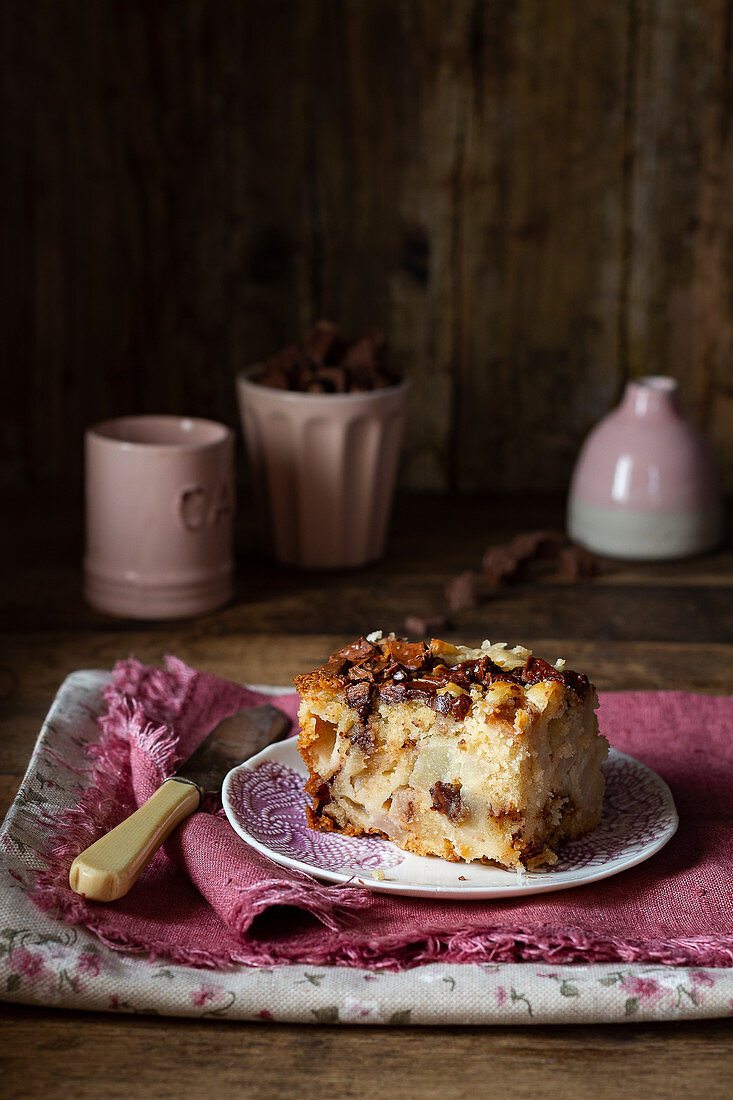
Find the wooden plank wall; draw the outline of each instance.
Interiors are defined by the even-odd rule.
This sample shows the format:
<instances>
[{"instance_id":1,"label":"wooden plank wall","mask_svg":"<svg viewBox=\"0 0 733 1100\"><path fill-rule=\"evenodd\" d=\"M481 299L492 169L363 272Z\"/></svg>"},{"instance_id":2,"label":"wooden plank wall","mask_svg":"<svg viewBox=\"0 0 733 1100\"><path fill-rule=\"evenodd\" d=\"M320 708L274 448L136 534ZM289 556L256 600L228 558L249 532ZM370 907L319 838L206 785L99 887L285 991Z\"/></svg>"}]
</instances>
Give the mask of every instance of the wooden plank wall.
<instances>
[{"instance_id":1,"label":"wooden plank wall","mask_svg":"<svg viewBox=\"0 0 733 1100\"><path fill-rule=\"evenodd\" d=\"M562 490L585 432L618 398L625 380L641 373L670 373L680 380L683 403L712 440L729 489L733 489L733 163L730 0L149 0L6 0L2 8L4 311L2 477L12 481L78 476L83 426L105 416L134 411L190 412L236 422L233 375L322 316L338 320L353 334L382 327L415 386L402 482L423 489Z\"/></svg>"}]
</instances>

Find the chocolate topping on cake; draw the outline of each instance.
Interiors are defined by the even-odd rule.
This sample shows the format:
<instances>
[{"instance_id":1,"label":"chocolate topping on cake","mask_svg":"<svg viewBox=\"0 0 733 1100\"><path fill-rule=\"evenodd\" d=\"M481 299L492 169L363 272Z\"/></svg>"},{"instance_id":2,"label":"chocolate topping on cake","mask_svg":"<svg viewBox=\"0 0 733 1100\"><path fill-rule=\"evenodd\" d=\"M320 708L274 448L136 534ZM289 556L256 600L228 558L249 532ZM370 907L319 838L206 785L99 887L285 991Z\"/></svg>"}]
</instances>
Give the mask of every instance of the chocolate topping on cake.
<instances>
[{"instance_id":1,"label":"chocolate topping on cake","mask_svg":"<svg viewBox=\"0 0 733 1100\"><path fill-rule=\"evenodd\" d=\"M332 661L336 659L353 662L376 656L380 652L378 647L363 637L346 646L331 657Z\"/></svg>"},{"instance_id":2,"label":"chocolate topping on cake","mask_svg":"<svg viewBox=\"0 0 733 1100\"><path fill-rule=\"evenodd\" d=\"M368 681L360 681L362 682L351 683L347 686L345 694L346 703L351 709L355 710L361 719L365 721L372 709L372 687Z\"/></svg>"},{"instance_id":3,"label":"chocolate topping on cake","mask_svg":"<svg viewBox=\"0 0 733 1100\"><path fill-rule=\"evenodd\" d=\"M471 705L470 688L477 685L485 689L498 681L526 688L543 681L558 682L583 699L589 687L588 677L580 673L555 667L542 658L529 656L524 664L510 669L502 668L487 655L451 666L445 665L436 642L436 653L428 644L421 642L412 643L391 633L387 638L374 642L362 637L333 654L317 671L337 679L345 688L345 701L364 725L380 699L390 705L416 699L441 714L459 721L466 717Z\"/></svg>"},{"instance_id":4,"label":"chocolate topping on cake","mask_svg":"<svg viewBox=\"0 0 733 1100\"><path fill-rule=\"evenodd\" d=\"M421 669L430 655L427 645L422 642L411 643L391 636L387 642L388 652L393 659L410 670L416 670Z\"/></svg>"}]
</instances>

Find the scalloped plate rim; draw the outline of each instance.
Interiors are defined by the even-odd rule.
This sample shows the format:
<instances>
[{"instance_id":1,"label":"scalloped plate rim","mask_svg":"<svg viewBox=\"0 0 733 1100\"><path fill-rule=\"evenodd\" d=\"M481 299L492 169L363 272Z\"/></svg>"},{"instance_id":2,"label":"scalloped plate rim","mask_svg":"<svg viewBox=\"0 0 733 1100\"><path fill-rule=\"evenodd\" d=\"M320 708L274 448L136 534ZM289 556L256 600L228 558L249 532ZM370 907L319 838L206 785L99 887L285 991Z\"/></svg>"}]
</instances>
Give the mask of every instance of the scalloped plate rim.
<instances>
[{"instance_id":1,"label":"scalloped plate rim","mask_svg":"<svg viewBox=\"0 0 733 1100\"><path fill-rule=\"evenodd\" d=\"M608 760L627 760L652 779L663 796L666 808L670 814L670 821L662 834L628 855L610 859L599 867L560 870L556 872L551 868L543 872L529 872L523 875L511 870L474 863L452 863L433 856L424 857L405 852L386 839L376 838L404 857L399 865L415 866L415 861L438 861L441 865L456 869L456 883L438 884L372 878L367 871L363 875L335 871L299 860L272 849L249 833L240 822L231 801L231 788L234 777L243 770L253 771L262 763L271 761L290 768L306 778L307 770L297 751L297 737L290 737L270 745L231 770L222 783L222 804L229 823L244 842L277 864L332 883L353 883L381 893L446 900L480 900L526 896L560 891L597 882L639 865L658 853L673 837L679 825L679 819L672 794L666 782L651 768L627 754L611 748ZM507 884L489 885L462 884L458 882L458 872L469 868L490 870L496 874L507 875Z\"/></svg>"}]
</instances>

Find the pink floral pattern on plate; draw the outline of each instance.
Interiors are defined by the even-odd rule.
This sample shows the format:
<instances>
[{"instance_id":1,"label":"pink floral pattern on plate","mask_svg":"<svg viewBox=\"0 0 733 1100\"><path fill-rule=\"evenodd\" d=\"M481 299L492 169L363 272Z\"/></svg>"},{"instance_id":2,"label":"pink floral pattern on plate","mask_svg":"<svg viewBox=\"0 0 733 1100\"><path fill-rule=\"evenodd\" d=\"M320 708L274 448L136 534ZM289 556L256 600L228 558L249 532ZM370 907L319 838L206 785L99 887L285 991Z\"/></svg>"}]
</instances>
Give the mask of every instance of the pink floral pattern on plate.
<instances>
[{"instance_id":1,"label":"pink floral pattern on plate","mask_svg":"<svg viewBox=\"0 0 733 1100\"><path fill-rule=\"evenodd\" d=\"M576 870L601 866L615 860L627 857L645 848L667 832L674 821L675 813L656 776L642 767L633 759L620 755L613 755L603 767L606 783L602 819L597 828L585 836L564 845L554 871Z\"/></svg>"},{"instance_id":2,"label":"pink floral pattern on plate","mask_svg":"<svg viewBox=\"0 0 733 1100\"><path fill-rule=\"evenodd\" d=\"M232 776L229 804L242 830L271 851L311 866L340 873L396 867L405 860L407 854L380 838L357 838L312 830L306 823L305 810L310 801L305 791L306 776L290 767L275 760L265 760L254 768L240 768ZM656 776L634 760L620 754L613 754L604 767L606 787L602 822L592 833L564 846L557 864L537 872L544 877L562 872L594 869L633 855L667 833L674 821L675 812Z\"/></svg>"},{"instance_id":3,"label":"pink floral pattern on plate","mask_svg":"<svg viewBox=\"0 0 733 1100\"><path fill-rule=\"evenodd\" d=\"M332 871L343 872L393 867L404 861L405 854L380 838L357 838L313 830L306 823L305 810L310 801L304 790L306 777L286 765L273 761L265 761L252 770L241 768L232 777L229 802L242 828L255 839L273 851L299 861Z\"/></svg>"}]
</instances>

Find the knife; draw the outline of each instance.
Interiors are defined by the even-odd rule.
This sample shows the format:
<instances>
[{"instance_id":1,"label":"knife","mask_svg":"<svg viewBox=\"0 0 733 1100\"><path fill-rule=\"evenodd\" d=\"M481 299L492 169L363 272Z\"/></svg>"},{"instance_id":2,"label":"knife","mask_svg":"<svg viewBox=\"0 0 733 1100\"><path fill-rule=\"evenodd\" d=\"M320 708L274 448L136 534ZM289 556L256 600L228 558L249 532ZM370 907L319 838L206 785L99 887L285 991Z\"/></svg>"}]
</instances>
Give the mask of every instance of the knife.
<instances>
[{"instance_id":1,"label":"knife","mask_svg":"<svg viewBox=\"0 0 733 1100\"><path fill-rule=\"evenodd\" d=\"M205 791L219 791L224 777L233 768L269 744L282 738L290 727L288 717L271 705L261 705L241 711L219 723L182 767L181 773L168 778L152 796L130 816L76 857L70 867L69 884L73 891L95 901L113 901L125 895L172 831L200 807Z\"/></svg>"}]
</instances>

